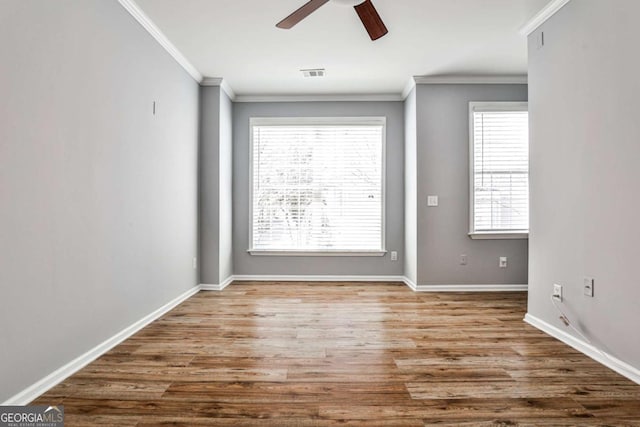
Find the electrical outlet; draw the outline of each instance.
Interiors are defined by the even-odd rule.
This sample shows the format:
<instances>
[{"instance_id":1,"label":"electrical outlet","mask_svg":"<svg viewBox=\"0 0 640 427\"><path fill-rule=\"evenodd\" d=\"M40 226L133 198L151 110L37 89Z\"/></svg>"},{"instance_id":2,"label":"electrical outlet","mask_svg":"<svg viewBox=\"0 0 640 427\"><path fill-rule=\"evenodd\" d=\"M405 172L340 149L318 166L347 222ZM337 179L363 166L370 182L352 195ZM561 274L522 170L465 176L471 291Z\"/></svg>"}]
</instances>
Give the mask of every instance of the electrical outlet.
<instances>
[{"instance_id":1,"label":"electrical outlet","mask_svg":"<svg viewBox=\"0 0 640 427\"><path fill-rule=\"evenodd\" d=\"M460 254L459 264L462 265L467 265L468 263L468 256L466 254L462 254L461 256Z\"/></svg>"},{"instance_id":2,"label":"electrical outlet","mask_svg":"<svg viewBox=\"0 0 640 427\"><path fill-rule=\"evenodd\" d=\"M595 281L594 279L589 277L585 277L584 280L584 295L588 296L589 297L594 297L594 289Z\"/></svg>"},{"instance_id":3,"label":"electrical outlet","mask_svg":"<svg viewBox=\"0 0 640 427\"><path fill-rule=\"evenodd\" d=\"M434 196L428 196L427 199L427 206L430 207L437 207L439 204L439 199L437 195L432 195Z\"/></svg>"},{"instance_id":4,"label":"electrical outlet","mask_svg":"<svg viewBox=\"0 0 640 427\"><path fill-rule=\"evenodd\" d=\"M397 261L398 259L398 252L396 251L392 251L391 254L391 261Z\"/></svg>"},{"instance_id":5,"label":"electrical outlet","mask_svg":"<svg viewBox=\"0 0 640 427\"><path fill-rule=\"evenodd\" d=\"M196 269L197 267L197 257L195 257L192 259L192 263L193 269Z\"/></svg>"},{"instance_id":6,"label":"electrical outlet","mask_svg":"<svg viewBox=\"0 0 640 427\"><path fill-rule=\"evenodd\" d=\"M507 268L508 264L508 260L507 257L500 257L499 260L499 267L502 268Z\"/></svg>"},{"instance_id":7,"label":"electrical outlet","mask_svg":"<svg viewBox=\"0 0 640 427\"><path fill-rule=\"evenodd\" d=\"M562 285L556 284L554 284L553 287L553 292L552 297L556 300L562 302L563 298L563 290Z\"/></svg>"}]
</instances>

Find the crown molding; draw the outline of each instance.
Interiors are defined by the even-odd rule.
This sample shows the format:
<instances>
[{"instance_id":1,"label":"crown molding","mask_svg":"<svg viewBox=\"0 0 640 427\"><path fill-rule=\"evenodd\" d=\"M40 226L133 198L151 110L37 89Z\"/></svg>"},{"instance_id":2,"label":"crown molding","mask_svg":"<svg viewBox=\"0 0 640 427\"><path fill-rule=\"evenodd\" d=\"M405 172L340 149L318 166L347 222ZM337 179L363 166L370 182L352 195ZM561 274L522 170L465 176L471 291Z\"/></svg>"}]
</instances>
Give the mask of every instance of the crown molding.
<instances>
[{"instance_id":1,"label":"crown molding","mask_svg":"<svg viewBox=\"0 0 640 427\"><path fill-rule=\"evenodd\" d=\"M406 100L409 95L413 90L416 86L416 81L414 77L411 77L405 86L401 95L403 100Z\"/></svg>"},{"instance_id":2,"label":"crown molding","mask_svg":"<svg viewBox=\"0 0 640 427\"><path fill-rule=\"evenodd\" d=\"M201 86L206 87L220 87L227 95L232 101L236 101L237 97L233 89L224 78L216 77L204 77L200 83Z\"/></svg>"},{"instance_id":3,"label":"crown molding","mask_svg":"<svg viewBox=\"0 0 640 427\"><path fill-rule=\"evenodd\" d=\"M192 76L198 83L202 81L203 76L169 40L147 15L142 10L134 0L118 0L120 4L146 31L169 53L184 70Z\"/></svg>"},{"instance_id":4,"label":"crown molding","mask_svg":"<svg viewBox=\"0 0 640 427\"><path fill-rule=\"evenodd\" d=\"M414 76L410 78L401 94L401 99L406 100L409 95L416 86L422 84L426 85L429 84L528 84L528 77L525 75L511 75L505 76L495 75L493 76Z\"/></svg>"},{"instance_id":5,"label":"crown molding","mask_svg":"<svg viewBox=\"0 0 640 427\"><path fill-rule=\"evenodd\" d=\"M212 87L217 87L221 86L224 80L223 78L215 77L204 77L200 83L201 86Z\"/></svg>"},{"instance_id":6,"label":"crown molding","mask_svg":"<svg viewBox=\"0 0 640 427\"><path fill-rule=\"evenodd\" d=\"M370 102L377 101L386 102L403 101L404 99L401 94L387 94L353 95L320 95L237 95L234 102L251 103L282 102Z\"/></svg>"},{"instance_id":7,"label":"crown molding","mask_svg":"<svg viewBox=\"0 0 640 427\"><path fill-rule=\"evenodd\" d=\"M519 30L519 33L524 36L528 36L572 0L553 0L548 4L537 14L527 23Z\"/></svg>"},{"instance_id":8,"label":"crown molding","mask_svg":"<svg viewBox=\"0 0 640 427\"><path fill-rule=\"evenodd\" d=\"M427 84L528 84L528 77L525 75L488 75L486 76L414 76L413 79L416 85Z\"/></svg>"}]
</instances>

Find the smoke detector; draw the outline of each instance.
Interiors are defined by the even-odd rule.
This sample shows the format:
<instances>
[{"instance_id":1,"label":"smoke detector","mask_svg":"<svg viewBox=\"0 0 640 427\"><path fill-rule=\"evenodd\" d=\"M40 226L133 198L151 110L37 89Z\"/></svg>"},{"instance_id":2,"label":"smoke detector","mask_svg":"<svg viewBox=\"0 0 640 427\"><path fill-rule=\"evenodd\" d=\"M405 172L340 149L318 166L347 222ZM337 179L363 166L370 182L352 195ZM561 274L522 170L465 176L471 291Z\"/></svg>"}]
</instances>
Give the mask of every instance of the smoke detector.
<instances>
[{"instance_id":1,"label":"smoke detector","mask_svg":"<svg viewBox=\"0 0 640 427\"><path fill-rule=\"evenodd\" d=\"M303 74L305 78L314 78L325 77L326 73L325 69L304 69L300 70Z\"/></svg>"}]
</instances>

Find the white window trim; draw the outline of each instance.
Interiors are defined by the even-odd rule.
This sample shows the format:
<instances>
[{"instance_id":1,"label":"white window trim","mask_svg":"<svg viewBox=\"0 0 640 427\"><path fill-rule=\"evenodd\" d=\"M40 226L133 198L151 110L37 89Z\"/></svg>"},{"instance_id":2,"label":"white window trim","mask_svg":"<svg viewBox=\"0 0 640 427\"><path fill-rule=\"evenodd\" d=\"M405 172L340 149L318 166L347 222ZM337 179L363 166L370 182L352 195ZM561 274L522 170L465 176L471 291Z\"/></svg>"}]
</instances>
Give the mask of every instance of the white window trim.
<instances>
[{"instance_id":1,"label":"white window trim","mask_svg":"<svg viewBox=\"0 0 640 427\"><path fill-rule=\"evenodd\" d=\"M387 134L386 117L373 117L367 116L365 117L251 117L249 121L250 144L249 149L249 204L248 253L252 255L263 256L333 257L381 257L387 255L386 244L386 142ZM363 251L335 250L320 251L288 250L259 250L252 248L253 240L253 192L254 164L253 160L254 136L253 127L263 125L337 125L378 125L383 127L382 138L382 154L381 189L382 193L381 202L381 217L382 223L381 250Z\"/></svg>"},{"instance_id":2,"label":"white window trim","mask_svg":"<svg viewBox=\"0 0 640 427\"><path fill-rule=\"evenodd\" d=\"M478 240L491 240L528 239L529 232L525 230L518 231L517 229L513 231L503 232L470 232L469 235L471 239Z\"/></svg>"},{"instance_id":3,"label":"white window trim","mask_svg":"<svg viewBox=\"0 0 640 427\"><path fill-rule=\"evenodd\" d=\"M475 193L474 189L475 185L474 179L475 171L474 167L475 163L474 136L474 112L492 111L528 111L528 102L470 102L469 105L469 192L469 238L476 240L495 240L518 239L528 239L529 234L529 230L489 231L478 231L474 230Z\"/></svg>"},{"instance_id":4,"label":"white window trim","mask_svg":"<svg viewBox=\"0 0 640 427\"><path fill-rule=\"evenodd\" d=\"M378 251L329 251L299 251L293 250L289 251L285 250L276 251L270 250L250 250L252 249L246 251L252 255L261 256L281 256L304 257L345 257L349 256L368 257L380 257L385 256L387 252L386 250Z\"/></svg>"}]
</instances>

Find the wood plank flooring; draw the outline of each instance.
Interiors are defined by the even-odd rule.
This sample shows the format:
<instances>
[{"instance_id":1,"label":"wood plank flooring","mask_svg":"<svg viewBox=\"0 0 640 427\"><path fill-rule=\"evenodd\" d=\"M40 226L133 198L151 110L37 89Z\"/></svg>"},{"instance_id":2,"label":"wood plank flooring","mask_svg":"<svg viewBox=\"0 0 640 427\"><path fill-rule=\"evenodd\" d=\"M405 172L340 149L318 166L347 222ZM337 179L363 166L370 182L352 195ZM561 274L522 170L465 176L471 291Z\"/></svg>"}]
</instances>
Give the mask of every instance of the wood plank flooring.
<instances>
[{"instance_id":1,"label":"wood plank flooring","mask_svg":"<svg viewBox=\"0 0 640 427\"><path fill-rule=\"evenodd\" d=\"M64 404L67 426L302 426L640 426L640 387L523 322L526 306L526 293L414 293L402 284L336 283L241 283L234 284L221 293L201 292L35 401L39 404Z\"/></svg>"}]
</instances>

